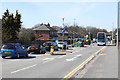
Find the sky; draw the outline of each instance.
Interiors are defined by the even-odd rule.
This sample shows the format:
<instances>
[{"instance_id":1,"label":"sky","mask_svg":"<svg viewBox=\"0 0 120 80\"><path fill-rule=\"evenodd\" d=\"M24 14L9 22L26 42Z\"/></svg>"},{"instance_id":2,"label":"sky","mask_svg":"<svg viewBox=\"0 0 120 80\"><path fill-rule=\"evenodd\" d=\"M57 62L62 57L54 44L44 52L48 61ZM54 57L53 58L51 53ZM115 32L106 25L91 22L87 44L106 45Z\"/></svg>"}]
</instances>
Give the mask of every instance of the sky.
<instances>
[{"instance_id":1,"label":"sky","mask_svg":"<svg viewBox=\"0 0 120 80\"><path fill-rule=\"evenodd\" d=\"M45 23L50 23L52 27L53 26L63 26L63 23L62 18L64 18L64 23L67 25L73 25L74 22L80 26L85 26L83 27L90 26L95 27L103 29L107 29L108 31L112 30L112 29L117 27L117 2L4 2L0 3L0 11L1 9L0 15L1 15L6 11L4 10L8 9L10 13L14 13L15 15L15 12L17 9L22 16L22 26L27 28L31 28L35 26L36 24Z\"/></svg>"}]
</instances>

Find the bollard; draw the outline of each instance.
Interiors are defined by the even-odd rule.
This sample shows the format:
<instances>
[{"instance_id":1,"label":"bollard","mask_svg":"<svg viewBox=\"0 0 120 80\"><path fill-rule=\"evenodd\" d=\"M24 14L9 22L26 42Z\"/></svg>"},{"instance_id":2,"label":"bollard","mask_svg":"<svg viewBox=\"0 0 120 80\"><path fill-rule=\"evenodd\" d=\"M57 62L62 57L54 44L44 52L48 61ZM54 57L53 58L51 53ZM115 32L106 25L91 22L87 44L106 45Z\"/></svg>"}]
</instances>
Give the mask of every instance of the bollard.
<instances>
[{"instance_id":1,"label":"bollard","mask_svg":"<svg viewBox=\"0 0 120 80\"><path fill-rule=\"evenodd\" d=\"M54 46L51 46L50 51L52 55L54 51Z\"/></svg>"}]
</instances>

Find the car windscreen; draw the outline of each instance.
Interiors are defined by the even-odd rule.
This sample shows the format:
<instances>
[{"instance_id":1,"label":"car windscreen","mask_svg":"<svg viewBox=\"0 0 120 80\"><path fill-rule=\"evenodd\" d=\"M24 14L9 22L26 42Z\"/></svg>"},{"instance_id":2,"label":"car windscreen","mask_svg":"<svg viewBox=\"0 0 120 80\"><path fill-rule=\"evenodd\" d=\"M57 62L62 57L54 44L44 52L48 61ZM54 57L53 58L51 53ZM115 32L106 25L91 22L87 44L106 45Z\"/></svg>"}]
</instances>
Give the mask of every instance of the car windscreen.
<instances>
[{"instance_id":1,"label":"car windscreen","mask_svg":"<svg viewBox=\"0 0 120 80\"><path fill-rule=\"evenodd\" d=\"M2 49L14 49L14 45L4 45L3 44Z\"/></svg>"},{"instance_id":2,"label":"car windscreen","mask_svg":"<svg viewBox=\"0 0 120 80\"><path fill-rule=\"evenodd\" d=\"M50 46L54 44L51 43L45 43L45 46Z\"/></svg>"},{"instance_id":3,"label":"car windscreen","mask_svg":"<svg viewBox=\"0 0 120 80\"><path fill-rule=\"evenodd\" d=\"M65 44L63 43L57 43L60 44Z\"/></svg>"},{"instance_id":4,"label":"car windscreen","mask_svg":"<svg viewBox=\"0 0 120 80\"><path fill-rule=\"evenodd\" d=\"M98 37L103 37L104 39L105 35L104 33L100 33L99 32Z\"/></svg>"},{"instance_id":5,"label":"car windscreen","mask_svg":"<svg viewBox=\"0 0 120 80\"><path fill-rule=\"evenodd\" d=\"M98 42L105 42L105 39L98 39Z\"/></svg>"},{"instance_id":6,"label":"car windscreen","mask_svg":"<svg viewBox=\"0 0 120 80\"><path fill-rule=\"evenodd\" d=\"M31 48L38 48L40 46L36 45L32 45L32 46L29 47Z\"/></svg>"}]
</instances>

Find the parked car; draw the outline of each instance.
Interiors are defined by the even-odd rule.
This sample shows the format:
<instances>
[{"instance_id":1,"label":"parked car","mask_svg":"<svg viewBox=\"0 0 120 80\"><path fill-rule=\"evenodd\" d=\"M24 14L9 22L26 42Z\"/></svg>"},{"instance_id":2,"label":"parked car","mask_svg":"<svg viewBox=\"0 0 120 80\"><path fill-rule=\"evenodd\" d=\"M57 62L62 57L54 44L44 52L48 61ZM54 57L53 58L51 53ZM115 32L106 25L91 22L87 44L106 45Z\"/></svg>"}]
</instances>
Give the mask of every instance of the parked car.
<instances>
[{"instance_id":1,"label":"parked car","mask_svg":"<svg viewBox=\"0 0 120 80\"><path fill-rule=\"evenodd\" d=\"M0 55L1 53L1 48L2 46L0 44Z\"/></svg>"},{"instance_id":2,"label":"parked car","mask_svg":"<svg viewBox=\"0 0 120 80\"><path fill-rule=\"evenodd\" d=\"M68 49L68 45L67 42L58 42L58 48L63 49Z\"/></svg>"},{"instance_id":3,"label":"parked car","mask_svg":"<svg viewBox=\"0 0 120 80\"><path fill-rule=\"evenodd\" d=\"M41 55L41 53L45 54L46 52L45 46L44 48L42 45L32 45L28 47L28 53L32 53L30 52L36 53L40 53Z\"/></svg>"},{"instance_id":4,"label":"parked car","mask_svg":"<svg viewBox=\"0 0 120 80\"><path fill-rule=\"evenodd\" d=\"M19 43L5 43L7 44L3 44L1 49L2 57L3 58L10 56L8 57L14 57L18 58L23 57L28 57L27 49L26 49L22 47L23 45Z\"/></svg>"},{"instance_id":5,"label":"parked car","mask_svg":"<svg viewBox=\"0 0 120 80\"><path fill-rule=\"evenodd\" d=\"M56 42L52 42L49 41L44 43L43 42L43 46L47 49L45 50L50 51L52 45L54 48L54 49L58 51L58 46Z\"/></svg>"}]
</instances>

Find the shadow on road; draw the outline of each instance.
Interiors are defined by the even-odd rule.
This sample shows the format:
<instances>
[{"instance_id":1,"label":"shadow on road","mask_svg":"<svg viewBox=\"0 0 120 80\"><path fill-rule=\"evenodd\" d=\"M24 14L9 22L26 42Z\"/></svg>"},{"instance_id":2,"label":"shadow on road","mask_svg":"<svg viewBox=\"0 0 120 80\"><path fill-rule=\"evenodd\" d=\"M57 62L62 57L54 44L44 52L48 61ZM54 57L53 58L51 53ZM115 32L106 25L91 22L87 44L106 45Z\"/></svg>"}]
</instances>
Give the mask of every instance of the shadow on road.
<instances>
[{"instance_id":1,"label":"shadow on road","mask_svg":"<svg viewBox=\"0 0 120 80\"><path fill-rule=\"evenodd\" d=\"M115 44L113 45L105 45L108 46L117 46Z\"/></svg>"},{"instance_id":2,"label":"shadow on road","mask_svg":"<svg viewBox=\"0 0 120 80\"><path fill-rule=\"evenodd\" d=\"M67 54L60 53L58 54L50 54L53 55L65 55Z\"/></svg>"},{"instance_id":3,"label":"shadow on road","mask_svg":"<svg viewBox=\"0 0 120 80\"><path fill-rule=\"evenodd\" d=\"M31 56L27 57L21 57L18 59L29 59L36 58L36 56ZM4 58L7 59L17 59L19 58L9 57Z\"/></svg>"},{"instance_id":4,"label":"shadow on road","mask_svg":"<svg viewBox=\"0 0 120 80\"><path fill-rule=\"evenodd\" d=\"M66 49L69 50L74 50L72 49Z\"/></svg>"}]
</instances>

